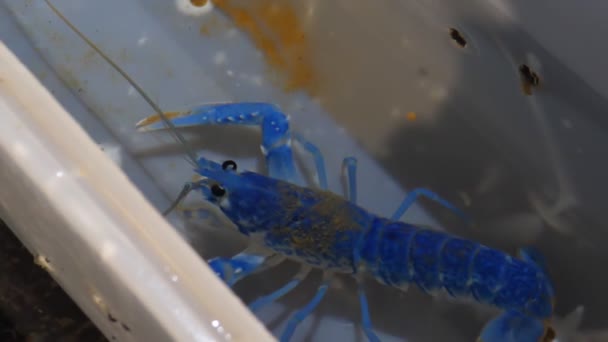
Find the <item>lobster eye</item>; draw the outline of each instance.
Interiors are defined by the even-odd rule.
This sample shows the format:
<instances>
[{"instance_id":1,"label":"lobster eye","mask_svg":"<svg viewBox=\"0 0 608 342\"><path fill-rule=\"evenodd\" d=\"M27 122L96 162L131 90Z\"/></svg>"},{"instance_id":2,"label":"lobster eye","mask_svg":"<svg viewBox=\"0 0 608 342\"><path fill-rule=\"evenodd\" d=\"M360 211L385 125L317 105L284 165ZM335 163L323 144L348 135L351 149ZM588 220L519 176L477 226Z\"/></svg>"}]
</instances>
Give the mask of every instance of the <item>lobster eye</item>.
<instances>
[{"instance_id":1,"label":"lobster eye","mask_svg":"<svg viewBox=\"0 0 608 342\"><path fill-rule=\"evenodd\" d=\"M222 167L223 170L229 169L235 171L236 171L237 167L237 163L232 160L227 160L223 162Z\"/></svg>"},{"instance_id":2,"label":"lobster eye","mask_svg":"<svg viewBox=\"0 0 608 342\"><path fill-rule=\"evenodd\" d=\"M221 197L225 195L226 191L223 187L217 184L213 184L211 187L211 191L213 195L217 197Z\"/></svg>"}]
</instances>

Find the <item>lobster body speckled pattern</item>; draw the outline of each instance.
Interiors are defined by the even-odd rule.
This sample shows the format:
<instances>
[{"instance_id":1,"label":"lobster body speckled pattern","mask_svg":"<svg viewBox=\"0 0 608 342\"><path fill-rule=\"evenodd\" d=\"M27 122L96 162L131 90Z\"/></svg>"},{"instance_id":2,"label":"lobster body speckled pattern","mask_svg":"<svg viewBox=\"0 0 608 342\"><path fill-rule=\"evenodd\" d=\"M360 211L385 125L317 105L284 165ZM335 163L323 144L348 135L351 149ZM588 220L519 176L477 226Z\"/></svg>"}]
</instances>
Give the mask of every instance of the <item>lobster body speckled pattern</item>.
<instances>
[{"instance_id":1,"label":"lobster body speckled pattern","mask_svg":"<svg viewBox=\"0 0 608 342\"><path fill-rule=\"evenodd\" d=\"M502 252L471 241L433 230L419 228L413 225L381 218L330 192L309 189L259 175L255 173L241 173L245 184L251 183L257 186L237 188L231 192L230 204L224 211L236 224L242 234L259 236L268 247L288 257L323 269L356 274L361 269L388 286L403 287L412 282L428 293L444 289L454 297L471 297L478 301L507 309L513 309L540 318L548 318L552 313L552 287L544 272L534 263L514 258Z\"/></svg>"}]
</instances>

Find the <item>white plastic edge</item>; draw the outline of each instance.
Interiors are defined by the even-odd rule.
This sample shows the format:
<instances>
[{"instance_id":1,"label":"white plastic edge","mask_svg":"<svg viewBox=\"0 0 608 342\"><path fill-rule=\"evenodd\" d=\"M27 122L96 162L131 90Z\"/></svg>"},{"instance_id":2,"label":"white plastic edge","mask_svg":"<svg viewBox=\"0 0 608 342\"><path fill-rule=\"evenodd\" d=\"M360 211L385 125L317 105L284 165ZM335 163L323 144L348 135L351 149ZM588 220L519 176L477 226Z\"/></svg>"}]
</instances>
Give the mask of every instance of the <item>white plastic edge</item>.
<instances>
[{"instance_id":1,"label":"white plastic edge","mask_svg":"<svg viewBox=\"0 0 608 342\"><path fill-rule=\"evenodd\" d=\"M0 41L0 166L0 213L19 238L36 257L35 261L49 272L109 339L147 341L275 341L264 327L214 274L185 241L148 202L122 172L99 148L51 95L13 54Z\"/></svg>"}]
</instances>

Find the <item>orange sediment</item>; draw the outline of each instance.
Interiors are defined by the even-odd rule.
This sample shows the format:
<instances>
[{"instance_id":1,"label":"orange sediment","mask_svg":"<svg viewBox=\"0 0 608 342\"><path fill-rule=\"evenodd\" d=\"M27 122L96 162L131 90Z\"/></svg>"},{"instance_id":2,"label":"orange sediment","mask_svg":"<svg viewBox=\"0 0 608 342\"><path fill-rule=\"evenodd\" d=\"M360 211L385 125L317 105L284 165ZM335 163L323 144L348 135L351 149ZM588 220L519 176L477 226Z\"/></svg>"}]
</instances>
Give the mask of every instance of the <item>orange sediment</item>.
<instances>
[{"instance_id":1,"label":"orange sediment","mask_svg":"<svg viewBox=\"0 0 608 342\"><path fill-rule=\"evenodd\" d=\"M317 87L308 40L295 10L283 1L269 0L259 0L251 2L239 2L238 6L231 0L213 0L213 5L231 19L235 26L248 35L257 48L262 52L268 65L280 72L285 78L284 88L288 91L301 90L306 90L314 95ZM204 33L209 32L205 28Z\"/></svg>"},{"instance_id":2,"label":"orange sediment","mask_svg":"<svg viewBox=\"0 0 608 342\"><path fill-rule=\"evenodd\" d=\"M406 120L411 122L416 121L417 117L417 114L414 112L408 112L406 115Z\"/></svg>"},{"instance_id":3,"label":"orange sediment","mask_svg":"<svg viewBox=\"0 0 608 342\"><path fill-rule=\"evenodd\" d=\"M194 6L198 7L202 7L206 5L208 1L209 0L190 0L191 4Z\"/></svg>"}]
</instances>

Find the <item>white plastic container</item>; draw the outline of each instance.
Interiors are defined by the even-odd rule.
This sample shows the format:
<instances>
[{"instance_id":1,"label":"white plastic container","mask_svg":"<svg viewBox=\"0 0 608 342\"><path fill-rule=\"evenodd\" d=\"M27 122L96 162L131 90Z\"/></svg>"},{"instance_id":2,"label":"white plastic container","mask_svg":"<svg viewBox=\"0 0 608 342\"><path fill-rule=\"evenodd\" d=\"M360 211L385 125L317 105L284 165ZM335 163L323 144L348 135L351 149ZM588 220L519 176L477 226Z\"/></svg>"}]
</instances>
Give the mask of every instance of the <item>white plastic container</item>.
<instances>
[{"instance_id":1,"label":"white plastic container","mask_svg":"<svg viewBox=\"0 0 608 342\"><path fill-rule=\"evenodd\" d=\"M478 228L463 227L452 215L430 204L433 215L416 206L403 219L452 231L509 251L526 244L539 244L555 276L560 316L583 304L587 311L582 330L595 331L606 327L608 300L591 285L606 286L608 278L596 271L608 257L597 241L607 241L602 222L604 209L602 176L607 171L600 152L606 138L604 112L607 107L601 31L601 3L587 1L538 4L497 1L382 1L230 2L256 18L273 8L297 23L307 40L306 57L315 82L298 82L297 77L272 63L273 55L257 46L256 32L210 5L195 8L188 0L94 1L57 0L53 2L72 22L132 76L164 110L178 110L208 102L255 100L278 103L292 118L293 128L319 145L326 158L331 190L342 193L340 162L346 154L359 157L359 202L374 212L390 215L409 187L429 187L459 205L477 220ZM6 167L2 174L1 213L31 250L108 337L160 340L230 339L244 341L271 339L265 330L212 274L186 242L204 257L234 254L244 245L241 238L205 223L185 222L175 215L169 218L180 237L148 203L162 211L192 175L181 148L165 133L137 134L134 123L153 112L133 89L50 11L43 1L4 0L0 7L1 40L51 93L54 99L3 49L0 79L0 157ZM374 285L369 293L373 324L384 341L471 340L491 315L474 311L463 305L441 304L414 290L404 293ZM351 340L359 334L359 309L351 281L337 282L313 317L301 324L293 340ZM260 169L259 136L237 128L208 127L182 132L199 152L215 160L235 159L242 168ZM281 332L285 317L310 298L319 282L316 274L296 292L259 313L274 333ZM236 291L246 301L275 288L295 270L291 264L238 285ZM522 85L522 70L541 79L539 86ZM577 23L564 25L563 13L577 13ZM130 329L107 321L108 310ZM302 86L291 92L284 89L286 79ZM110 160L122 168L125 178Z\"/></svg>"}]
</instances>

